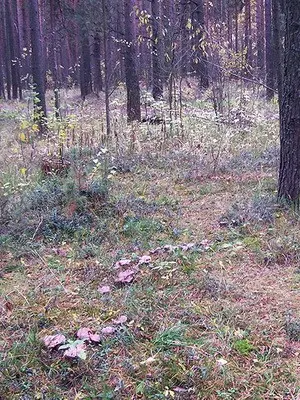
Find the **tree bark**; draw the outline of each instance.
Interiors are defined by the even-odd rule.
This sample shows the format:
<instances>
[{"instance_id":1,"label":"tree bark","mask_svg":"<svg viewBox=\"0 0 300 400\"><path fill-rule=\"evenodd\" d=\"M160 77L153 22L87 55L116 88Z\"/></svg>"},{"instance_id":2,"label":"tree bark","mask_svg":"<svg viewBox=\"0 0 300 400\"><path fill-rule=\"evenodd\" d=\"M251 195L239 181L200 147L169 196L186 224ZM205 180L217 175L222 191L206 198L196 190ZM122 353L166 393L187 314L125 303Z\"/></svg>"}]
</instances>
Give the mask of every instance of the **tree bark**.
<instances>
[{"instance_id":1,"label":"tree bark","mask_svg":"<svg viewBox=\"0 0 300 400\"><path fill-rule=\"evenodd\" d=\"M203 0L195 0L192 5L191 15L193 34L194 39L193 42L194 53L193 56L193 63L192 65L195 72L196 76L199 80L200 87L205 89L209 87L209 79L207 63L207 55L205 47L204 38L204 13Z\"/></svg>"},{"instance_id":2,"label":"tree bark","mask_svg":"<svg viewBox=\"0 0 300 400\"><path fill-rule=\"evenodd\" d=\"M152 62L152 83L153 87L152 90L153 97L156 101L163 97L163 90L162 67L162 60L163 56L162 51L162 45L161 24L162 24L160 16L160 4L159 0L152 0L151 6L152 16Z\"/></svg>"},{"instance_id":3,"label":"tree bark","mask_svg":"<svg viewBox=\"0 0 300 400\"><path fill-rule=\"evenodd\" d=\"M274 61L276 73L279 104L280 105L282 104L283 90L283 48L281 40L282 35L281 24L280 4L279 1L281 0L273 0L272 3L273 25L273 47Z\"/></svg>"},{"instance_id":4,"label":"tree bark","mask_svg":"<svg viewBox=\"0 0 300 400\"><path fill-rule=\"evenodd\" d=\"M102 0L102 4L103 26L103 39L104 61L105 84L105 99L106 121L106 129L107 137L110 138L111 136L111 128L110 105L110 94L109 92L110 88L109 65L108 47L107 32L107 7L106 0Z\"/></svg>"},{"instance_id":5,"label":"tree bark","mask_svg":"<svg viewBox=\"0 0 300 400\"><path fill-rule=\"evenodd\" d=\"M256 7L256 20L257 32L256 30L257 38L257 65L258 75L261 77L265 76L264 75L265 61L265 36L264 15L264 9L263 4L264 6L263 0L257 0Z\"/></svg>"},{"instance_id":6,"label":"tree bark","mask_svg":"<svg viewBox=\"0 0 300 400\"><path fill-rule=\"evenodd\" d=\"M94 35L93 42L93 72L94 90L96 94L100 94L98 93L103 90L103 81L101 67L101 48L100 46L101 42L99 33L98 32Z\"/></svg>"},{"instance_id":7,"label":"tree bark","mask_svg":"<svg viewBox=\"0 0 300 400\"><path fill-rule=\"evenodd\" d=\"M40 24L39 7L38 0L29 0L30 22L31 27L30 29L31 37L32 59L32 74L34 89L36 96L35 102L34 102L36 114L36 118L40 128L40 133L43 133L45 126L44 122L47 115L46 107L45 90L45 73L44 62L43 45Z\"/></svg>"},{"instance_id":8,"label":"tree bark","mask_svg":"<svg viewBox=\"0 0 300 400\"><path fill-rule=\"evenodd\" d=\"M136 61L136 53L134 39L134 30L133 21L134 15L133 4L133 0L124 0L125 33L125 73L126 77L127 99L127 118L129 123L135 120L140 121L141 119L140 96L139 78L138 75Z\"/></svg>"},{"instance_id":9,"label":"tree bark","mask_svg":"<svg viewBox=\"0 0 300 400\"><path fill-rule=\"evenodd\" d=\"M299 0L289 0L285 6L285 41L284 64L283 87L283 94L282 103L280 109L281 116L280 135L280 143L281 147L278 195L280 199L284 199L292 203L299 209L300 181L300 22L300 13Z\"/></svg>"},{"instance_id":10,"label":"tree bark","mask_svg":"<svg viewBox=\"0 0 300 400\"><path fill-rule=\"evenodd\" d=\"M92 88L91 65L91 60L89 42L89 37L85 27L81 27L81 47L80 70L80 82L81 96L84 101L85 97L92 92Z\"/></svg>"},{"instance_id":11,"label":"tree bark","mask_svg":"<svg viewBox=\"0 0 300 400\"><path fill-rule=\"evenodd\" d=\"M5 76L4 72L5 58L5 34L3 20L4 22L4 17L3 8L0 3L0 97L5 99Z\"/></svg>"},{"instance_id":12,"label":"tree bark","mask_svg":"<svg viewBox=\"0 0 300 400\"><path fill-rule=\"evenodd\" d=\"M274 97L274 65L273 52L272 17L272 0L265 0L265 31L266 53L266 87L267 85L266 96L269 101Z\"/></svg>"},{"instance_id":13,"label":"tree bark","mask_svg":"<svg viewBox=\"0 0 300 400\"><path fill-rule=\"evenodd\" d=\"M246 0L245 5L245 39L246 59L246 66L245 70L246 72L246 76L250 76L250 74L252 67L253 56L252 47L252 34L251 13L251 5L250 0Z\"/></svg>"}]
</instances>

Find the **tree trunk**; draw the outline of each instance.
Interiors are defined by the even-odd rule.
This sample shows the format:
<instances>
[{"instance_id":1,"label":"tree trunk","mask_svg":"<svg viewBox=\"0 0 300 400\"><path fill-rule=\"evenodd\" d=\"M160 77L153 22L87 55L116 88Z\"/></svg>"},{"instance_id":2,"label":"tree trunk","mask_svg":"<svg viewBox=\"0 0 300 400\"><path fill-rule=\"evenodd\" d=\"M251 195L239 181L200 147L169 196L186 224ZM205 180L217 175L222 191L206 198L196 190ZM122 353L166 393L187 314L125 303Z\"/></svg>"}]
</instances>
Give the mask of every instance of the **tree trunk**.
<instances>
[{"instance_id":1,"label":"tree trunk","mask_svg":"<svg viewBox=\"0 0 300 400\"><path fill-rule=\"evenodd\" d=\"M152 33L153 31L152 40L152 83L153 87L152 90L153 97L156 101L163 97L163 91L162 68L162 56L163 58L162 49L162 43L161 26L162 22L160 16L160 4L158 0L152 0L151 6L152 16Z\"/></svg>"},{"instance_id":2,"label":"tree trunk","mask_svg":"<svg viewBox=\"0 0 300 400\"><path fill-rule=\"evenodd\" d=\"M133 0L124 0L125 33L125 73L126 77L127 97L127 114L128 122L131 122L135 120L140 121L141 119L140 96L139 78L138 75L136 61L136 55L134 39L134 31L133 20L134 16L133 7Z\"/></svg>"},{"instance_id":3,"label":"tree trunk","mask_svg":"<svg viewBox=\"0 0 300 400\"><path fill-rule=\"evenodd\" d=\"M4 72L5 58L5 40L4 23L3 25L4 17L3 8L0 3L0 96L1 98L5 98L5 76Z\"/></svg>"},{"instance_id":4,"label":"tree trunk","mask_svg":"<svg viewBox=\"0 0 300 400\"><path fill-rule=\"evenodd\" d=\"M280 109L281 116L280 137L281 152L280 157L279 185L278 194L279 198L287 200L299 208L300 182L300 23L300 13L299 0L289 0L285 6L285 41L284 64L283 87L283 94L282 103Z\"/></svg>"},{"instance_id":5,"label":"tree trunk","mask_svg":"<svg viewBox=\"0 0 300 400\"><path fill-rule=\"evenodd\" d=\"M31 43L32 55L32 76L33 80L34 90L36 94L36 98L34 103L35 107L35 117L38 123L39 123L40 133L42 133L45 127L44 121L47 116L45 94L45 76L44 59L42 39L40 24L39 9L38 0L29 0L30 22Z\"/></svg>"},{"instance_id":6,"label":"tree trunk","mask_svg":"<svg viewBox=\"0 0 300 400\"><path fill-rule=\"evenodd\" d=\"M282 35L281 24L280 6L279 1L281 0L273 0L272 4L273 22L273 47L274 61L276 73L279 104L280 105L282 104L283 88L283 48L281 40Z\"/></svg>"},{"instance_id":7,"label":"tree trunk","mask_svg":"<svg viewBox=\"0 0 300 400\"><path fill-rule=\"evenodd\" d=\"M31 40L30 37L30 23L29 10L26 3L26 0L18 0L19 22L19 36L22 64L22 78L23 86L29 87L29 78L31 71L30 56L30 52L29 52Z\"/></svg>"},{"instance_id":8,"label":"tree trunk","mask_svg":"<svg viewBox=\"0 0 300 400\"><path fill-rule=\"evenodd\" d=\"M257 66L258 74L260 77L264 77L265 59L265 34L264 17L264 13L263 0L257 0L256 7L256 15L257 37Z\"/></svg>"},{"instance_id":9,"label":"tree trunk","mask_svg":"<svg viewBox=\"0 0 300 400\"><path fill-rule=\"evenodd\" d=\"M5 16L6 25L7 45L10 67L11 74L12 94L12 98L17 100L18 96L18 62L16 54L16 44L14 38L14 28L12 10L12 5L11 0L5 0L5 10L6 18Z\"/></svg>"},{"instance_id":10,"label":"tree trunk","mask_svg":"<svg viewBox=\"0 0 300 400\"><path fill-rule=\"evenodd\" d=\"M58 88L58 84L57 73L58 69L57 56L57 46L56 27L57 17L56 19L57 8L56 10L57 4L56 0L50 0L50 24L49 45L49 49L48 58L49 68L52 74L54 90Z\"/></svg>"},{"instance_id":11,"label":"tree trunk","mask_svg":"<svg viewBox=\"0 0 300 400\"><path fill-rule=\"evenodd\" d=\"M265 30L266 52L266 87L267 85L266 96L269 101L274 97L274 69L273 48L272 25L272 0L265 0Z\"/></svg>"},{"instance_id":12,"label":"tree trunk","mask_svg":"<svg viewBox=\"0 0 300 400\"><path fill-rule=\"evenodd\" d=\"M81 96L84 101L85 97L92 92L92 88L91 65L91 61L88 32L85 27L81 27L81 47L80 70L80 82Z\"/></svg>"},{"instance_id":13,"label":"tree trunk","mask_svg":"<svg viewBox=\"0 0 300 400\"><path fill-rule=\"evenodd\" d=\"M199 80L200 87L205 89L209 87L209 80L207 62L207 55L206 50L204 47L204 13L203 0L195 0L192 5L192 19L191 17L192 23L193 35L194 39L193 44L194 51L193 58L193 63L192 65L196 75Z\"/></svg>"},{"instance_id":14,"label":"tree trunk","mask_svg":"<svg viewBox=\"0 0 300 400\"><path fill-rule=\"evenodd\" d=\"M100 94L98 93L103 90L103 81L101 67L101 50L100 46L101 42L99 33L98 32L94 35L93 42L93 72L94 90L96 94Z\"/></svg>"},{"instance_id":15,"label":"tree trunk","mask_svg":"<svg viewBox=\"0 0 300 400\"><path fill-rule=\"evenodd\" d=\"M190 49L191 51L189 36L189 27L188 23L190 16L190 5L183 2L180 5L180 16L181 20L180 33L180 74L182 77L186 76L190 69Z\"/></svg>"},{"instance_id":16,"label":"tree trunk","mask_svg":"<svg viewBox=\"0 0 300 400\"><path fill-rule=\"evenodd\" d=\"M252 63L253 59L252 46L252 34L251 13L251 5L250 0L246 0L245 5L245 38L246 60L246 65L245 72L246 70L246 75L249 76L251 75Z\"/></svg>"},{"instance_id":17,"label":"tree trunk","mask_svg":"<svg viewBox=\"0 0 300 400\"><path fill-rule=\"evenodd\" d=\"M110 106L110 94L109 92L110 88L109 65L108 51L107 28L107 7L106 0L102 0L102 4L103 26L103 40L104 58L104 62L105 84L105 106L106 114L105 112L106 118L106 128L107 138L109 139L111 136L111 129Z\"/></svg>"}]
</instances>

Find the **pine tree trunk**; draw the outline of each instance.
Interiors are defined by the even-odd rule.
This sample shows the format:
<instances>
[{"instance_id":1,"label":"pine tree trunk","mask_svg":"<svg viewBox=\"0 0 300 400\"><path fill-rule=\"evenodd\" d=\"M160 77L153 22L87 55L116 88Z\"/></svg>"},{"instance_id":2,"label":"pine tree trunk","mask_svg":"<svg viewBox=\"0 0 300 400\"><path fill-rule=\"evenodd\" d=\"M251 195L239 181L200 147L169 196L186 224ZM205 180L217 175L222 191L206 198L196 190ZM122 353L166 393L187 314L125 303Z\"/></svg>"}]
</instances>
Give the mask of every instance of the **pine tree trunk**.
<instances>
[{"instance_id":1,"label":"pine tree trunk","mask_svg":"<svg viewBox=\"0 0 300 400\"><path fill-rule=\"evenodd\" d=\"M57 51L56 28L56 24L57 20L56 15L56 8L57 4L55 0L50 0L50 25L49 46L48 44L49 51L48 56L49 68L52 74L54 90L58 88L58 80L57 73L58 69L57 56Z\"/></svg>"},{"instance_id":2,"label":"pine tree trunk","mask_svg":"<svg viewBox=\"0 0 300 400\"><path fill-rule=\"evenodd\" d=\"M152 16L152 33L153 31L152 40L152 82L153 86L152 91L153 97L156 101L163 97L163 91L162 68L162 57L163 59L162 48L161 22L160 13L160 4L158 0L152 0L151 6Z\"/></svg>"},{"instance_id":3,"label":"pine tree trunk","mask_svg":"<svg viewBox=\"0 0 300 400\"><path fill-rule=\"evenodd\" d=\"M134 18L133 5L133 0L124 0L125 33L125 73L126 77L127 99L127 114L128 122L131 122L135 120L140 121L141 119L140 96L139 78L138 75L136 61L136 52L135 50L133 22L132 18Z\"/></svg>"},{"instance_id":4,"label":"pine tree trunk","mask_svg":"<svg viewBox=\"0 0 300 400\"><path fill-rule=\"evenodd\" d=\"M47 116L45 94L45 76L44 59L41 30L40 27L40 21L38 0L29 0L30 24L31 41L32 59L32 74L34 89L36 94L36 98L34 103L36 112L36 118L40 128L40 133L43 133L44 127L45 127L44 122Z\"/></svg>"},{"instance_id":5,"label":"pine tree trunk","mask_svg":"<svg viewBox=\"0 0 300 400\"><path fill-rule=\"evenodd\" d=\"M265 61L265 32L264 17L264 13L263 0L257 0L256 7L256 19L257 33L256 31L257 37L257 65L258 75L261 77L265 76L264 75Z\"/></svg>"},{"instance_id":6,"label":"pine tree trunk","mask_svg":"<svg viewBox=\"0 0 300 400\"><path fill-rule=\"evenodd\" d=\"M285 36L284 69L283 82L283 94L282 103L280 108L281 118L280 141L281 149L280 160L279 183L278 196L295 204L299 209L300 187L300 23L300 13L299 0L289 0L285 6L285 27L286 31Z\"/></svg>"},{"instance_id":7,"label":"pine tree trunk","mask_svg":"<svg viewBox=\"0 0 300 400\"><path fill-rule=\"evenodd\" d=\"M93 73L94 89L95 93L99 94L99 92L103 90L103 81L101 67L101 48L100 46L101 42L99 32L94 35L93 41L94 39L93 46Z\"/></svg>"},{"instance_id":8,"label":"pine tree trunk","mask_svg":"<svg viewBox=\"0 0 300 400\"><path fill-rule=\"evenodd\" d=\"M92 86L91 65L91 61L89 41L89 37L85 27L81 27L81 47L80 70L80 82L81 96L84 101L85 97L92 92Z\"/></svg>"},{"instance_id":9,"label":"pine tree trunk","mask_svg":"<svg viewBox=\"0 0 300 400\"><path fill-rule=\"evenodd\" d=\"M29 52L31 40L30 37L30 25L29 10L27 6L27 2L24 0L19 0L19 4L18 7L20 15L20 21L23 21L19 25L19 30L20 42L22 58L22 71L23 85L26 84L25 88L26 86L28 89L29 80L28 78L31 73L30 55Z\"/></svg>"},{"instance_id":10,"label":"pine tree trunk","mask_svg":"<svg viewBox=\"0 0 300 400\"><path fill-rule=\"evenodd\" d=\"M16 44L14 38L14 33L13 29L14 25L13 22L12 9L12 5L11 0L6 0L5 3L6 23L7 45L9 57L11 75L12 91L12 98L17 100L18 96L18 62L16 54Z\"/></svg>"},{"instance_id":11,"label":"pine tree trunk","mask_svg":"<svg viewBox=\"0 0 300 400\"><path fill-rule=\"evenodd\" d=\"M4 47L5 67L6 87L7 95L7 99L10 100L11 98L12 81L11 60L12 60L11 51L10 41L11 41L9 32L8 27L9 25L7 11L7 4L6 0L4 0L2 4L3 8L3 15L4 37Z\"/></svg>"},{"instance_id":12,"label":"pine tree trunk","mask_svg":"<svg viewBox=\"0 0 300 400\"><path fill-rule=\"evenodd\" d=\"M4 20L4 16L3 9L0 3L0 97L5 99L5 76L4 72L5 58L5 35L3 22Z\"/></svg>"},{"instance_id":13,"label":"pine tree trunk","mask_svg":"<svg viewBox=\"0 0 300 400\"><path fill-rule=\"evenodd\" d=\"M252 34L251 13L251 5L250 0L246 0L245 5L245 39L246 59L246 66L245 71L246 69L246 75L249 76L252 68L253 55L252 50Z\"/></svg>"},{"instance_id":14,"label":"pine tree trunk","mask_svg":"<svg viewBox=\"0 0 300 400\"><path fill-rule=\"evenodd\" d=\"M267 99L270 100L274 97L274 69L273 48L272 25L272 0L265 0L265 30L266 52L266 84L267 88L266 93Z\"/></svg>"},{"instance_id":15,"label":"pine tree trunk","mask_svg":"<svg viewBox=\"0 0 300 400\"><path fill-rule=\"evenodd\" d=\"M190 3L187 4L183 2L179 5L181 6L180 11L181 24L180 47L180 73L182 77L186 76L190 69L190 44L188 28L188 20L190 16Z\"/></svg>"},{"instance_id":16,"label":"pine tree trunk","mask_svg":"<svg viewBox=\"0 0 300 400\"><path fill-rule=\"evenodd\" d=\"M203 0L195 0L193 3L191 12L192 14L192 26L194 39L193 44L194 49L193 59L193 63L192 65L196 75L199 80L200 87L205 89L209 87L209 79L207 63L207 55L206 51L204 47L204 13Z\"/></svg>"},{"instance_id":17,"label":"pine tree trunk","mask_svg":"<svg viewBox=\"0 0 300 400\"><path fill-rule=\"evenodd\" d=\"M277 84L279 101L279 105L282 104L283 90L283 48L281 40L282 34L281 28L280 11L280 7L279 0L273 0L272 3L273 25L273 50Z\"/></svg>"}]
</instances>

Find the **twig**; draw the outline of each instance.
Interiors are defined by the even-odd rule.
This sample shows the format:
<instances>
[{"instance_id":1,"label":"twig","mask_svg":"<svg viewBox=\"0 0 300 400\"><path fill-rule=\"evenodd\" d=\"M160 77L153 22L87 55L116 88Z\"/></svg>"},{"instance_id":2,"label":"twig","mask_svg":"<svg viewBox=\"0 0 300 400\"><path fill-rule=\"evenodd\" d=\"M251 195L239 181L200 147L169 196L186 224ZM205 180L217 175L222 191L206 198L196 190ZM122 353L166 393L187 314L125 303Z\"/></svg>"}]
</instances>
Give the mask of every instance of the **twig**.
<instances>
[{"instance_id":1,"label":"twig","mask_svg":"<svg viewBox=\"0 0 300 400\"><path fill-rule=\"evenodd\" d=\"M43 217L41 217L41 219L31 239L32 240L34 240L39 229L43 221Z\"/></svg>"}]
</instances>

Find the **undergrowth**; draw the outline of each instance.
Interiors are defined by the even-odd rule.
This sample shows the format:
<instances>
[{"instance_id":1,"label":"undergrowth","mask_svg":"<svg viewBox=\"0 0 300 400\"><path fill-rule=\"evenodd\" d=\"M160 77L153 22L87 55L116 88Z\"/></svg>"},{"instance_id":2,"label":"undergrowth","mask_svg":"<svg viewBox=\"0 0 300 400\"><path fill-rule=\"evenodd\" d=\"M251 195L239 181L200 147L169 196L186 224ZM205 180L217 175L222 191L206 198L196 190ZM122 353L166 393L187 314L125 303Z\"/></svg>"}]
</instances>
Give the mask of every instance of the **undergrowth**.
<instances>
[{"instance_id":1,"label":"undergrowth","mask_svg":"<svg viewBox=\"0 0 300 400\"><path fill-rule=\"evenodd\" d=\"M276 201L276 168L278 160L277 116L273 104L266 105L246 89L236 86L236 95L224 116L215 117L206 92L201 100L184 97L182 124L167 119L167 106L159 108L166 118L165 126L127 125L121 110L125 94L119 89L112 103L112 139L105 136L102 100L89 99L81 106L69 91L63 101L63 120L57 122L50 112L50 130L47 137L35 141L33 124L24 122L28 112L22 104L6 106L0 117L4 121L1 138L0 209L1 282L0 287L0 399L181 399L287 399L296 400L300 392L298 375L299 331L299 217ZM100 343L86 342L85 359L65 357L62 348L48 349L44 342L45 335L64 334L69 344L75 344L77 331L84 326L100 336ZM42 170L44 160L55 162L51 174ZM61 153L67 167L60 174L56 163ZM12 121L13 136L6 129Z\"/></svg>"}]
</instances>

